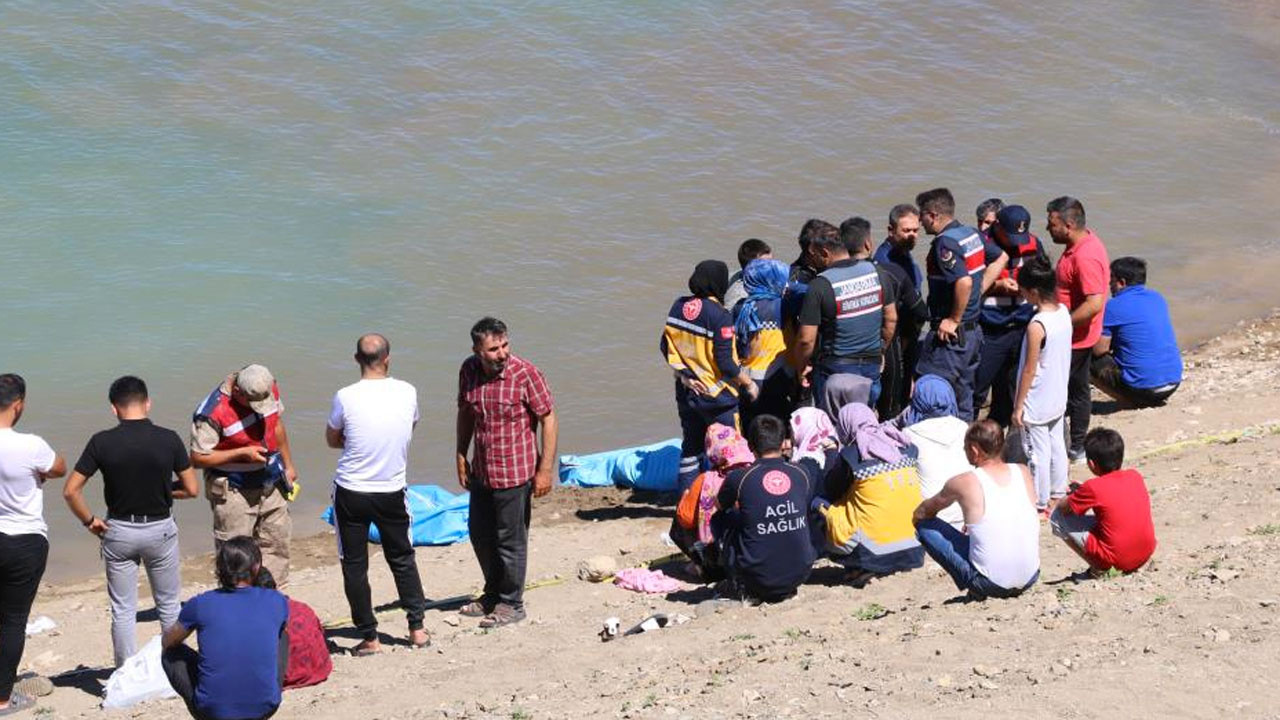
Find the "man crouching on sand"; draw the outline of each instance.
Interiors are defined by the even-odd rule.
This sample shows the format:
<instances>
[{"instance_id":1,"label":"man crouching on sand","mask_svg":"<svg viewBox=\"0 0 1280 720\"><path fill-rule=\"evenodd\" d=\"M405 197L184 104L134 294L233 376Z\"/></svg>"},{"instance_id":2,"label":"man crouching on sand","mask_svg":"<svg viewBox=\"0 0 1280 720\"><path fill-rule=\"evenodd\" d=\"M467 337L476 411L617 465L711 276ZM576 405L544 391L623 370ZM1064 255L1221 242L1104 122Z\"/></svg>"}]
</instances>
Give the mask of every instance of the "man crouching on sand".
<instances>
[{"instance_id":1,"label":"man crouching on sand","mask_svg":"<svg viewBox=\"0 0 1280 720\"><path fill-rule=\"evenodd\" d=\"M482 597L460 609L462 616L481 617L480 627L494 628L524 620L523 594L528 554L528 531L531 515L531 497L542 497L551 491L558 427L551 392L541 372L531 363L511 353L506 325L499 320L486 316L472 327L473 354L462 363L459 380L456 459L459 484L470 492L469 535L485 581ZM536 428L542 426L542 445L537 445ZM474 450L470 463L466 457L474 439Z\"/></svg>"},{"instance_id":2,"label":"man crouching on sand","mask_svg":"<svg viewBox=\"0 0 1280 720\"><path fill-rule=\"evenodd\" d=\"M972 424L965 437L965 452L975 470L950 478L938 494L921 502L913 516L919 540L929 555L948 572L958 589L976 598L1018 596L1039 578L1039 521L1035 508L1035 492L1028 468L1022 465L1003 462L1004 432L996 422L987 419ZM967 534L936 518L937 513L957 501L963 514Z\"/></svg>"}]
</instances>

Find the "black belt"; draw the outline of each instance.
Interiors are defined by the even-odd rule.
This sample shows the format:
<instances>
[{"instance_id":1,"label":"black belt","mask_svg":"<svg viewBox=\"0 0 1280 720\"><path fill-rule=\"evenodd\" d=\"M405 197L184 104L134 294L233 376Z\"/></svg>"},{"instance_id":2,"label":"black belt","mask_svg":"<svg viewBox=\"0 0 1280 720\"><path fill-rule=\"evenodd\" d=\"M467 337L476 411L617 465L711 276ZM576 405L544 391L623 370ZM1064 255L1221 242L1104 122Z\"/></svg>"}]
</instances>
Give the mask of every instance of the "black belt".
<instances>
[{"instance_id":1,"label":"black belt","mask_svg":"<svg viewBox=\"0 0 1280 720\"><path fill-rule=\"evenodd\" d=\"M133 523L149 523L162 521L171 518L169 513L158 515L136 514L112 513L108 513L108 520L116 520Z\"/></svg>"}]
</instances>

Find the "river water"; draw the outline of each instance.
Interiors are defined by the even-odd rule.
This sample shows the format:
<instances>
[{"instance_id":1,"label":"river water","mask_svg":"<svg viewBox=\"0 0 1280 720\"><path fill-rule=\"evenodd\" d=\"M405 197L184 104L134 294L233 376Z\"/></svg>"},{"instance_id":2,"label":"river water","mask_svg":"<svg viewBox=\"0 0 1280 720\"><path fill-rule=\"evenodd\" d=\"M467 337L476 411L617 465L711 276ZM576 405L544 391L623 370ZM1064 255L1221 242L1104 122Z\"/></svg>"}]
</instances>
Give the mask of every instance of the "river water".
<instances>
[{"instance_id":1,"label":"river water","mask_svg":"<svg viewBox=\"0 0 1280 720\"><path fill-rule=\"evenodd\" d=\"M452 483L452 430L457 367L469 350L469 324L486 313L511 325L514 349L545 369L562 413L562 451L583 453L676 435L669 376L656 349L664 312L698 259L732 257L745 237L765 238L788 260L803 220L865 215L881 226L889 207L935 185L950 185L965 212L991 194L1028 206L1042 228L1044 202L1059 194L1079 195L1112 254L1140 254L1151 262L1151 284L1169 296L1184 346L1280 302L1280 247L1271 210L1280 193L1280 12L1269 2L1116 0L888 3L566 2L489 3L128 0L117 3L9 1L0 11L0 242L5 258L1 368L27 377L30 407L20 429L40 433L73 463L89 434L112 423L105 397L111 379L129 372L149 380L156 420L185 434L191 408L228 372L248 362L266 363L279 377L305 493L295 508L298 534L317 530L336 454L322 445L322 428L332 392L357 376L350 357L359 332L380 330L393 341L393 372L419 387L423 417L410 458L414 481ZM95 572L95 545L65 511L54 482L46 492L54 580ZM208 505L190 500L179 511L186 551L208 549ZM101 513L99 484L88 492Z\"/></svg>"}]
</instances>

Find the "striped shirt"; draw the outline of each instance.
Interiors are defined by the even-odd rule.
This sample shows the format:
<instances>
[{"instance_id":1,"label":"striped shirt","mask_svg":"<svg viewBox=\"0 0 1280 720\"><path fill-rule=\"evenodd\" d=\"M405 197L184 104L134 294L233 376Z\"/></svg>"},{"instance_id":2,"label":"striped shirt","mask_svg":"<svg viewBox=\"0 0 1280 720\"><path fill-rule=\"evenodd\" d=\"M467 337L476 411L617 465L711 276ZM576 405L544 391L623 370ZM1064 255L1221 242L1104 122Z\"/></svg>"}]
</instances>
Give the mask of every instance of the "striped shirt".
<instances>
[{"instance_id":1,"label":"striped shirt","mask_svg":"<svg viewBox=\"0 0 1280 720\"><path fill-rule=\"evenodd\" d=\"M537 419L550 413L554 406L550 390L541 372L532 364L514 355L510 356L501 374L491 378L485 375L478 358L472 355L460 367L458 402L460 412L469 412L474 421L472 473L484 486L494 489L514 488L528 483L537 470L538 452L535 428Z\"/></svg>"}]
</instances>

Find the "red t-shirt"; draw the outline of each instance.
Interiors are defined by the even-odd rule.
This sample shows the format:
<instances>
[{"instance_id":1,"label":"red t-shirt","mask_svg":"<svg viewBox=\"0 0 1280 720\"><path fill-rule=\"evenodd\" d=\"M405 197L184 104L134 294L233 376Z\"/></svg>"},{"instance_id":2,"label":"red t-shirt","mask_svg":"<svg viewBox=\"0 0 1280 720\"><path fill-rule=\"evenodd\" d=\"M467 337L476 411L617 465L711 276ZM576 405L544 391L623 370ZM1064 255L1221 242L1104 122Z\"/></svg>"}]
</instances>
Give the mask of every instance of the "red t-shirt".
<instances>
[{"instance_id":1,"label":"red t-shirt","mask_svg":"<svg viewBox=\"0 0 1280 720\"><path fill-rule=\"evenodd\" d=\"M1150 507L1150 499L1142 475L1135 470L1125 469L1092 478L1066 497L1071 511L1081 515L1092 508L1098 521L1086 540L1085 553L1093 564L1102 568L1114 567L1125 572L1136 570L1150 558L1157 546Z\"/></svg>"},{"instance_id":2,"label":"red t-shirt","mask_svg":"<svg viewBox=\"0 0 1280 720\"><path fill-rule=\"evenodd\" d=\"M1058 302L1065 304L1071 312L1082 304L1088 295L1101 295L1105 299L1109 289L1110 275L1108 254L1102 242L1091 230L1087 230L1085 236L1076 244L1067 248L1059 260L1056 271ZM1092 348L1101 337L1103 312L1099 311L1087 325L1073 327L1072 349Z\"/></svg>"},{"instance_id":3,"label":"red t-shirt","mask_svg":"<svg viewBox=\"0 0 1280 720\"><path fill-rule=\"evenodd\" d=\"M322 625L315 613L307 604L288 598L289 613L288 622L289 641L290 650L286 673L284 688L289 689L314 685L326 680L332 671L332 663Z\"/></svg>"}]
</instances>

